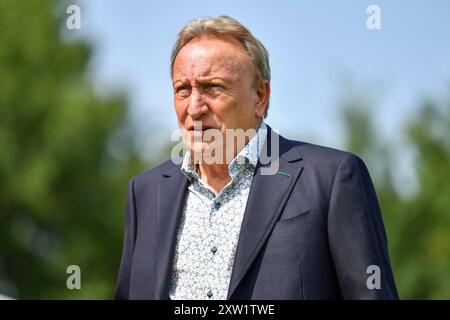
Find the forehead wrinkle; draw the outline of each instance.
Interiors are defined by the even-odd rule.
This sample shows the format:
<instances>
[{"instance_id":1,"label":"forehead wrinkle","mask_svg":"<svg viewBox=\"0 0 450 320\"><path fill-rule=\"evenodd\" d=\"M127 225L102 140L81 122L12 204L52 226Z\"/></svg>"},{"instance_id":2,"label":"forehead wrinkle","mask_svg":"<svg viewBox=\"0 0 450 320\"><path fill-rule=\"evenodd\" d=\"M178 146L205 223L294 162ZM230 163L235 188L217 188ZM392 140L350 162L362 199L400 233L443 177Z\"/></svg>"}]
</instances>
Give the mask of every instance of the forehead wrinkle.
<instances>
[{"instance_id":1,"label":"forehead wrinkle","mask_svg":"<svg viewBox=\"0 0 450 320\"><path fill-rule=\"evenodd\" d=\"M249 73L249 64L252 65L246 53L224 50L220 48L209 47L200 41L188 44L182 49L182 59L177 62L177 77L176 81L180 78L188 78L191 82L198 78L219 76L217 77L237 78L242 70L243 69Z\"/></svg>"},{"instance_id":2,"label":"forehead wrinkle","mask_svg":"<svg viewBox=\"0 0 450 320\"><path fill-rule=\"evenodd\" d=\"M211 65L205 64L198 64L192 63L191 66L181 73L182 76L177 77L174 82L181 81L187 81L191 82L204 81L209 81L215 79L219 79L228 80L234 78L236 68L230 66L225 64L223 65L219 65L215 64Z\"/></svg>"}]
</instances>

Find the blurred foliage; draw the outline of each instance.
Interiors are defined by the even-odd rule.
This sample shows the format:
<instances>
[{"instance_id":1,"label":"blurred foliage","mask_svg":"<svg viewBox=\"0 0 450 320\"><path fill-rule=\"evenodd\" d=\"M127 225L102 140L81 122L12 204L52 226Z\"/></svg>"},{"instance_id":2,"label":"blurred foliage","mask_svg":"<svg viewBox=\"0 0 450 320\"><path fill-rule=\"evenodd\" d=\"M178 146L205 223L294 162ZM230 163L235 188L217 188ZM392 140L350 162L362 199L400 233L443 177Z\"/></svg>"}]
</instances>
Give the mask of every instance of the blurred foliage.
<instances>
[{"instance_id":1,"label":"blurred foliage","mask_svg":"<svg viewBox=\"0 0 450 320\"><path fill-rule=\"evenodd\" d=\"M124 96L116 94L100 98L95 94L86 74L91 51L90 44L63 40L65 9L56 0L36 1L0 0L0 292L18 298L61 299L112 298L120 259L123 230L123 215L127 185L130 177L153 165L143 163L135 152L132 127L129 120ZM405 133L415 151L416 169L420 189L412 196L404 199L393 184L395 158L388 140L382 142L365 101L344 102L344 119L348 140L348 149L360 155L368 165L376 185L388 236L392 265L401 298L426 299L450 299L450 103L424 102L416 119L412 119ZM73 264L81 266L82 290L67 290L66 285L66 268ZM161 157L170 153L167 148Z\"/></svg>"},{"instance_id":2,"label":"blurred foliage","mask_svg":"<svg viewBox=\"0 0 450 320\"><path fill-rule=\"evenodd\" d=\"M127 119L126 99L120 95L98 98L86 78L87 64L92 51L87 43L63 40L61 36L65 15L65 7L60 10L56 1L27 1L1 0L0 5L0 253L0 293L20 298L112 298L122 245L124 206L128 179L143 169L143 165L133 150L132 135ZM67 290L66 285L66 268L73 264L80 266L82 290ZM120 141L122 148L120 157L115 156L113 138ZM57 11L61 12L61 16L54 16Z\"/></svg>"},{"instance_id":3,"label":"blurred foliage","mask_svg":"<svg viewBox=\"0 0 450 320\"><path fill-rule=\"evenodd\" d=\"M364 159L370 170L376 185L377 193L382 209L389 244L391 261L401 299L450 299L450 128L450 101L439 102L430 100L421 104L415 118L410 120L404 133L408 139L409 146L413 148L415 157L415 171L418 182L418 191L407 197L403 196L397 191L392 178L395 174L396 167L395 158L390 150L396 148L389 141L381 142L372 119L369 105L356 101L347 101L344 105L344 117L348 140L348 150L356 153ZM401 181L400 188L405 187L411 181Z\"/></svg>"}]
</instances>

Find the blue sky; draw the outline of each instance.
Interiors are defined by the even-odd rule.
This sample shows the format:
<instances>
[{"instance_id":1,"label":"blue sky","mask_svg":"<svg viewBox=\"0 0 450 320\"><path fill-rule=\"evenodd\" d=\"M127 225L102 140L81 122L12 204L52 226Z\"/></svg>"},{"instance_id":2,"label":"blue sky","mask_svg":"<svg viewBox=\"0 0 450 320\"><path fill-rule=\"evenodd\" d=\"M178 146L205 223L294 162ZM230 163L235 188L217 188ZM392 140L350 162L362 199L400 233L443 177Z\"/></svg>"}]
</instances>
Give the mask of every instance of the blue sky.
<instances>
[{"instance_id":1,"label":"blue sky","mask_svg":"<svg viewBox=\"0 0 450 320\"><path fill-rule=\"evenodd\" d=\"M390 139L398 137L403 123L414 113L415 108L424 96L443 97L450 87L450 1L301 1L297 0L265 1L148 1L90 0L81 2L82 18L81 34L95 42L94 58L91 65L92 76L96 85L106 84L125 88L130 94L135 122L144 142L156 129L161 135L161 142L170 142L169 133L178 126L173 108L169 63L170 52L179 30L191 19L202 16L230 15L243 23L261 40L269 51L272 73L272 92L268 123L289 137L342 148L344 140L338 103L345 96L359 95L369 98L376 123L381 133ZM366 9L372 3L381 8L381 30L371 31L366 28Z\"/></svg>"}]
</instances>

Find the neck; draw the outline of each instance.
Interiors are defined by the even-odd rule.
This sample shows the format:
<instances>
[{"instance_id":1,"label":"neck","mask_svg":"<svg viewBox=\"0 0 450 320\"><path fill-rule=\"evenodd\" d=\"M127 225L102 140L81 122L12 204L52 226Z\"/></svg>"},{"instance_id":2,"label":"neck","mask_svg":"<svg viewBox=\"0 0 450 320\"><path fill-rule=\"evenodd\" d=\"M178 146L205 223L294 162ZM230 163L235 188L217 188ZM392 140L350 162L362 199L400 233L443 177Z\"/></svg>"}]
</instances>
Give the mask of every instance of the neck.
<instances>
[{"instance_id":1,"label":"neck","mask_svg":"<svg viewBox=\"0 0 450 320\"><path fill-rule=\"evenodd\" d=\"M226 159L227 152L227 148L228 147L224 146L223 153L224 161L220 163L207 163L203 161L197 165L199 175L201 180L211 187L217 194L220 190L231 180L228 170L229 164L229 161L226 161L231 159ZM244 146L240 146L234 145L233 155L232 160L236 157L239 152L245 147L253 137L253 135L249 137L245 136L245 141ZM257 133L261 122L259 122L255 129Z\"/></svg>"},{"instance_id":2,"label":"neck","mask_svg":"<svg viewBox=\"0 0 450 320\"><path fill-rule=\"evenodd\" d=\"M228 171L228 164L210 164L202 163L198 165L198 170L201 180L211 187L217 195L223 187L231 181L231 178Z\"/></svg>"}]
</instances>

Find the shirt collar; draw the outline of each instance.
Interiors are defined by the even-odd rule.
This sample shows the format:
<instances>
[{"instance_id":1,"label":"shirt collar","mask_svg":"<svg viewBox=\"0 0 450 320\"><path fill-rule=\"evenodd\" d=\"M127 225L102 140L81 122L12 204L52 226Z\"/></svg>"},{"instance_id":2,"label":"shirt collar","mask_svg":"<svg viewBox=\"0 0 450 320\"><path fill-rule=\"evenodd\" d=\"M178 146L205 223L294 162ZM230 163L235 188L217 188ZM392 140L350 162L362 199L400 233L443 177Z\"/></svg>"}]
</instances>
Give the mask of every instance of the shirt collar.
<instances>
[{"instance_id":1,"label":"shirt collar","mask_svg":"<svg viewBox=\"0 0 450 320\"><path fill-rule=\"evenodd\" d=\"M231 177L235 177L241 170L242 166L247 162L254 167L256 167L260 154L267 136L267 126L263 120L261 123L256 134L242 150L238 154L230 163L228 167L228 170ZM181 168L181 172L190 180L195 179L199 179L196 166L192 163L191 158L191 153L188 149L184 156Z\"/></svg>"}]
</instances>

